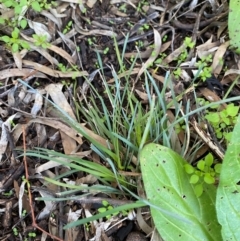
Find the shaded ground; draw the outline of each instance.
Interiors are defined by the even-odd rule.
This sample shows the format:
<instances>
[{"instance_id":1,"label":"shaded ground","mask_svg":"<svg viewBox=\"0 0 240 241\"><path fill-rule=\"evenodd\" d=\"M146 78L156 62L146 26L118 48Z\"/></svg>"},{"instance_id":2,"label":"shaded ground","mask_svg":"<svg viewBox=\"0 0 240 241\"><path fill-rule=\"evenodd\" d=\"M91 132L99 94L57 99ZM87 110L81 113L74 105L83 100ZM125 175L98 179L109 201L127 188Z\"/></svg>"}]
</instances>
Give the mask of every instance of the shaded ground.
<instances>
[{"instance_id":1,"label":"shaded ground","mask_svg":"<svg viewBox=\"0 0 240 241\"><path fill-rule=\"evenodd\" d=\"M144 82L144 69L149 70L161 92L167 72L171 77L172 85L176 96L186 93L180 98L184 107L189 100L191 111L196 108L195 96L213 102L223 98L237 75L233 70L238 68L239 64L233 51L228 48L227 25L228 8L226 3L214 4L200 2L197 6L187 1L177 3L173 1L128 1L124 3L120 1L89 1L80 4L61 2L51 8L57 10L57 14L47 10L38 14L30 8L25 15L27 19L44 25L32 26L29 21L27 28L21 31L21 41L28 41L31 50L20 49L21 52L12 53L12 48L2 41L0 45L0 79L2 83L0 90L0 111L2 122L2 135L0 145L1 162L0 171L0 199L1 211L0 234L1 240L21 240L20 236L29 240L40 240L42 232L32 227L31 208L29 204L29 193L20 194L24 190L22 178L25 170L23 158L18 156L25 145L28 150L39 146L67 154L74 153L89 160L102 163L102 159L90 150L90 143L70 129L45 100L17 80L19 78L64 109L72 117L80 123L87 122L78 109L90 95L89 87L86 80L90 81L104 98L110 111L112 107L106 94L101 75L97 71L101 65L101 58L105 78L108 83L114 85L112 68L124 86L124 75L129 75L134 93L148 107ZM89 209L93 214L101 205L100 200L87 205L71 201L50 206L47 214L37 220L39 227L64 240L89 240L95 236L97 228L82 226L75 230L66 238L62 228L68 221L69 209L75 210ZM211 150L220 161L226 148L226 143L218 139L211 125L205 129L192 118L192 123L188 154L197 139L203 144L194 155L194 163ZM140 224L138 219L124 221L95 240L150 240L150 236L145 237L151 225L148 212L142 215L147 224ZM28 157L27 162L30 179L32 197L45 196L48 189L50 197L60 190L47 186L42 190L43 181L42 176L60 175L68 170L62 167L48 167L43 171L38 169L47 161L41 159ZM33 45L32 33L40 34L42 30L48 36L51 44L45 47ZM85 172L69 175L70 180L80 180L80 183L91 185L97 180L85 180ZM43 201L33 201L34 216L38 217L45 205ZM6 28L6 22L0 29L1 36L11 36L12 31L11 26ZM206 72L194 78L195 74L199 71L198 60L206 64ZM234 85L228 96L239 96L238 85ZM21 202L26 213L19 220L19 206ZM181 149L184 137L184 129L178 136ZM118 59L116 45L123 56L121 63ZM110 197L101 194L96 196L105 200ZM27 235L33 231L37 236L32 238ZM13 225L18 230L16 235L12 230ZM210 140L214 146L205 145ZM130 201L128 197L123 197L126 202ZM204 131L205 135L201 136L200 131ZM86 123L87 129L92 127Z\"/></svg>"}]
</instances>

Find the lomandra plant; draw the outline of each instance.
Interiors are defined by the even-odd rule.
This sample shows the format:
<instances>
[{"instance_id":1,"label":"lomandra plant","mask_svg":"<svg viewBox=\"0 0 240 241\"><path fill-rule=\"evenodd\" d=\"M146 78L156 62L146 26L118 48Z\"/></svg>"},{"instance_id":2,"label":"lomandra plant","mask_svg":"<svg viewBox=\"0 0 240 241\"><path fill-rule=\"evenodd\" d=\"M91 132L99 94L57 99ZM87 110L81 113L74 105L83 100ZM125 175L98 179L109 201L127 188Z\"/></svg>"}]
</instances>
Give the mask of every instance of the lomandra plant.
<instances>
[{"instance_id":1,"label":"lomandra plant","mask_svg":"<svg viewBox=\"0 0 240 241\"><path fill-rule=\"evenodd\" d=\"M239 214L240 210L239 196L240 190L239 186L240 180L240 166L239 161L240 152L239 148L240 138L240 115L236 124L222 164L219 185L206 185L200 198L195 194L194 185L190 182L189 177L185 170L186 161L179 155L170 149L161 145L155 144L149 144L144 147L140 154L140 161L145 190L149 201L154 205L165 209L170 212L176 213L181 216L184 220L180 220L160 212L151 205L151 212L155 225L163 239L167 241L183 240L188 241L197 240L201 241L205 240L209 241L234 240L239 240L240 234L239 224L240 220Z\"/></svg>"}]
</instances>

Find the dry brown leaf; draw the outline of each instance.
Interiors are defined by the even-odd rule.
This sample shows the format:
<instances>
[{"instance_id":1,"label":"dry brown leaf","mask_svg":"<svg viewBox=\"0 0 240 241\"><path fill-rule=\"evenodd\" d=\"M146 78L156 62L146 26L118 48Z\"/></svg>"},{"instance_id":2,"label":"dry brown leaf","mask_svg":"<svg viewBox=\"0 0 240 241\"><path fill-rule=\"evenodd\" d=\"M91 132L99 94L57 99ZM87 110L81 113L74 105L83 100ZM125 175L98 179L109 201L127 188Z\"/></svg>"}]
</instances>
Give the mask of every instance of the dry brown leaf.
<instances>
[{"instance_id":1,"label":"dry brown leaf","mask_svg":"<svg viewBox=\"0 0 240 241\"><path fill-rule=\"evenodd\" d=\"M47 92L51 97L54 103L64 111L72 118L75 120L76 120L75 114L74 113L71 107L62 91L63 85L64 84L59 83L57 84L51 84L46 86L45 89Z\"/></svg>"},{"instance_id":2,"label":"dry brown leaf","mask_svg":"<svg viewBox=\"0 0 240 241\"><path fill-rule=\"evenodd\" d=\"M130 70L125 71L125 72L118 75L117 76L118 79L128 76L136 74L139 72L140 68L135 68L130 71ZM113 78L111 79L107 82L109 84L115 82L115 79Z\"/></svg>"},{"instance_id":3,"label":"dry brown leaf","mask_svg":"<svg viewBox=\"0 0 240 241\"><path fill-rule=\"evenodd\" d=\"M7 121L1 123L1 131L0 148L0 163L2 160L2 158L5 153L6 153L6 151L8 144L9 141L6 128L10 131L11 131L11 127L13 119L15 118L16 114L15 114L11 116L6 120Z\"/></svg>"},{"instance_id":4,"label":"dry brown leaf","mask_svg":"<svg viewBox=\"0 0 240 241\"><path fill-rule=\"evenodd\" d=\"M33 67L34 69L44 73L51 76L58 78L61 77L65 78L78 77L86 76L89 74L85 71L77 71L63 72L55 70L52 69L45 66L31 61L25 60L23 60L23 63L24 65ZM0 73L0 80L1 78L1 71ZM22 76L21 74L20 76Z\"/></svg>"},{"instance_id":5,"label":"dry brown leaf","mask_svg":"<svg viewBox=\"0 0 240 241\"><path fill-rule=\"evenodd\" d=\"M44 24L37 22L32 21L28 19L29 20L27 20L30 27L31 28L35 31L35 33L39 35L46 36L47 40L46 38L47 42L50 42L52 38L50 33L49 33L48 29Z\"/></svg>"},{"instance_id":6,"label":"dry brown leaf","mask_svg":"<svg viewBox=\"0 0 240 241\"><path fill-rule=\"evenodd\" d=\"M75 114L74 113L71 107L62 91L63 84L50 84L45 87L45 89L47 92L51 97L53 101L59 108L67 113L72 119L76 120ZM77 148L76 142L71 138L70 138L66 132L63 132L60 128L60 132L63 146L65 154L69 154L76 151L76 146Z\"/></svg>"},{"instance_id":7,"label":"dry brown leaf","mask_svg":"<svg viewBox=\"0 0 240 241\"><path fill-rule=\"evenodd\" d=\"M97 1L98 0L87 0L86 4L89 8L93 8L93 7Z\"/></svg>"},{"instance_id":8,"label":"dry brown leaf","mask_svg":"<svg viewBox=\"0 0 240 241\"><path fill-rule=\"evenodd\" d=\"M27 40L31 50L35 50L36 51L48 60L52 65L56 65L56 67L59 63L58 60L49 54L46 49L45 49L41 47L39 47L34 44L33 44L35 40L34 39L23 34L21 34L22 37Z\"/></svg>"},{"instance_id":9,"label":"dry brown leaf","mask_svg":"<svg viewBox=\"0 0 240 241\"><path fill-rule=\"evenodd\" d=\"M66 230L65 239L63 240L70 241L74 241L78 240L78 235L80 231L80 229L75 227L76 228L70 228ZM76 210L77 211L72 211L72 209L69 209L69 212L67 216L68 218L68 223L70 223L76 221L80 218L82 211L82 209Z\"/></svg>"},{"instance_id":10,"label":"dry brown leaf","mask_svg":"<svg viewBox=\"0 0 240 241\"><path fill-rule=\"evenodd\" d=\"M35 72L33 69L29 69L25 68L21 70L17 69L7 69L0 71L0 80L6 79L7 78L20 76L22 77L27 76L31 76L31 74L32 74L37 77L40 78L46 78L48 77L44 74L39 72Z\"/></svg>"},{"instance_id":11,"label":"dry brown leaf","mask_svg":"<svg viewBox=\"0 0 240 241\"><path fill-rule=\"evenodd\" d=\"M220 45L220 46L216 52L214 56L212 66L211 65L214 75L217 77L219 75L223 67L223 57L230 43L230 41L228 41L224 43Z\"/></svg>"},{"instance_id":12,"label":"dry brown leaf","mask_svg":"<svg viewBox=\"0 0 240 241\"><path fill-rule=\"evenodd\" d=\"M36 116L41 109L43 104L43 96L39 93L37 92L35 95L35 101L33 106L31 110L32 117L35 118L36 118Z\"/></svg>"},{"instance_id":13,"label":"dry brown leaf","mask_svg":"<svg viewBox=\"0 0 240 241\"><path fill-rule=\"evenodd\" d=\"M148 66L154 62L158 55L159 55L162 43L161 37L159 33L156 29L153 29L154 35L154 48L151 55L148 60L144 63L137 76L136 81L137 81L142 74L147 68Z\"/></svg>"},{"instance_id":14,"label":"dry brown leaf","mask_svg":"<svg viewBox=\"0 0 240 241\"><path fill-rule=\"evenodd\" d=\"M72 57L64 50L63 49L53 45L51 45L47 47L48 49L53 51L54 52L58 54L65 59L71 64L75 64L75 63Z\"/></svg>"},{"instance_id":15,"label":"dry brown leaf","mask_svg":"<svg viewBox=\"0 0 240 241\"><path fill-rule=\"evenodd\" d=\"M231 69L226 71L224 76L226 76L231 74L235 74L240 75L240 70L236 69Z\"/></svg>"},{"instance_id":16,"label":"dry brown leaf","mask_svg":"<svg viewBox=\"0 0 240 241\"><path fill-rule=\"evenodd\" d=\"M15 63L19 70L22 70L22 58L19 52L16 52L12 53L14 60Z\"/></svg>"},{"instance_id":17,"label":"dry brown leaf","mask_svg":"<svg viewBox=\"0 0 240 241\"><path fill-rule=\"evenodd\" d=\"M51 21L57 25L58 29L62 29L62 22L61 17L65 17L67 16L63 16L57 13L55 9L50 9L51 13L49 11L43 10L39 13L42 15L46 17L51 20Z\"/></svg>"},{"instance_id":18,"label":"dry brown leaf","mask_svg":"<svg viewBox=\"0 0 240 241\"><path fill-rule=\"evenodd\" d=\"M125 53L124 56L126 58L130 58L134 57L134 59L137 55L137 57L142 59L147 58L151 55L152 51L152 48L148 48L147 50L143 51L139 52L141 53L135 52ZM162 45L160 51L160 53L164 52L171 44L171 41L168 42L163 44Z\"/></svg>"},{"instance_id":19,"label":"dry brown leaf","mask_svg":"<svg viewBox=\"0 0 240 241\"><path fill-rule=\"evenodd\" d=\"M147 101L148 99L148 95L147 94L136 89L137 90L135 90L138 95L142 100Z\"/></svg>"},{"instance_id":20,"label":"dry brown leaf","mask_svg":"<svg viewBox=\"0 0 240 241\"><path fill-rule=\"evenodd\" d=\"M186 47L185 47L184 43L183 45L176 49L163 60L161 65L165 65L177 59L178 57ZM159 65L157 64L156 64L157 66Z\"/></svg>"},{"instance_id":21,"label":"dry brown leaf","mask_svg":"<svg viewBox=\"0 0 240 241\"><path fill-rule=\"evenodd\" d=\"M199 89L202 94L208 101L213 102L221 101L221 98L214 92L207 88L199 88ZM220 106L220 110L224 109L228 106L227 105L226 103L222 103Z\"/></svg>"}]
</instances>

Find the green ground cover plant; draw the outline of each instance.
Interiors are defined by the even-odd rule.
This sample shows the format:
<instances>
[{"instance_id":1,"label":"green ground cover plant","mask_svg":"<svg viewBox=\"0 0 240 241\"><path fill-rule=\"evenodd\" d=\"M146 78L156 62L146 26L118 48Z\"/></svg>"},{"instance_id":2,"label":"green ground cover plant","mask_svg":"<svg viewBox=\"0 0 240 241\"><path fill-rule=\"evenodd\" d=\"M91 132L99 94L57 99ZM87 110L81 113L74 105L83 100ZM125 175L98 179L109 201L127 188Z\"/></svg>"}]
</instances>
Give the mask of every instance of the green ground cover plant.
<instances>
[{"instance_id":1,"label":"green ground cover plant","mask_svg":"<svg viewBox=\"0 0 240 241\"><path fill-rule=\"evenodd\" d=\"M219 185L215 185L215 181L210 183L207 179L208 185L204 187L201 196L196 195L195 188L186 172L186 167L188 164L182 157L170 149L166 147L156 144L149 144L145 146L141 152L140 157L141 168L146 192L149 201L158 206L162 207L170 212L175 212L190 222L184 222L166 215L151 207L151 213L157 228L164 240L176 240L180 238L183 240L238 240L240 233L238 226L240 219L238 215L240 208L238 200L240 171L239 160L240 152L238 147L240 140L240 118L239 116L232 135L231 141L224 158L221 170ZM202 170L213 162L212 158L209 156L204 160L205 166L202 161L198 168Z\"/></svg>"}]
</instances>

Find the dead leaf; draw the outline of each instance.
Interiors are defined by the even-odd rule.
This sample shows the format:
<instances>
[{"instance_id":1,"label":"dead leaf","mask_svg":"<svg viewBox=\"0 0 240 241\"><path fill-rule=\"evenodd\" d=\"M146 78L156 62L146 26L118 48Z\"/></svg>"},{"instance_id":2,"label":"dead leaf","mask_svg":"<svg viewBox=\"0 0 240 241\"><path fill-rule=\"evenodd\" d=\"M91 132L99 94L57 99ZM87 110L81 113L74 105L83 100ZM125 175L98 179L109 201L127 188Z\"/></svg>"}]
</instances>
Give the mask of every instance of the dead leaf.
<instances>
[{"instance_id":1,"label":"dead leaf","mask_svg":"<svg viewBox=\"0 0 240 241\"><path fill-rule=\"evenodd\" d=\"M72 78L73 76L78 77L86 76L89 74L85 71L77 71L63 72L55 70L52 69L45 66L31 61L25 60L23 60L23 63L24 65L33 67L34 69L44 73L51 76L58 78L60 77L67 78ZM1 78L1 71L0 73L0 80ZM24 75L20 75L18 76L22 76Z\"/></svg>"},{"instance_id":2,"label":"dead leaf","mask_svg":"<svg viewBox=\"0 0 240 241\"><path fill-rule=\"evenodd\" d=\"M136 82L142 74L147 68L148 66L154 62L158 55L159 55L162 43L161 37L159 33L156 29L153 29L154 35L154 48L151 55L148 60L144 63L138 74L136 78Z\"/></svg>"}]
</instances>

